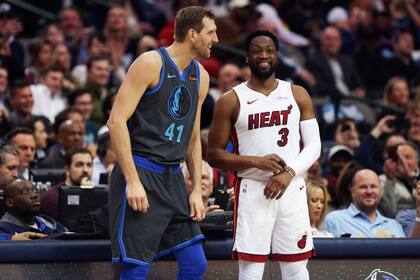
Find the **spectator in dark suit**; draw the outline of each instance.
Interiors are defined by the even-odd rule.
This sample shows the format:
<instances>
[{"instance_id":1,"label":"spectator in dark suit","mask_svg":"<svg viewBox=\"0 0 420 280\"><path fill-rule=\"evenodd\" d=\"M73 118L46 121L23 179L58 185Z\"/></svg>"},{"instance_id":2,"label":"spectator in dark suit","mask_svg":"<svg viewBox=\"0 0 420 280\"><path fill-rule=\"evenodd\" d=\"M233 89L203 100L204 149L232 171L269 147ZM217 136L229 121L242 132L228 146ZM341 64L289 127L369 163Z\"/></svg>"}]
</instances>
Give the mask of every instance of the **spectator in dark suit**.
<instances>
[{"instance_id":1,"label":"spectator in dark suit","mask_svg":"<svg viewBox=\"0 0 420 280\"><path fill-rule=\"evenodd\" d=\"M82 124L76 122L71 120L66 120L59 125L57 135L57 143L49 149L47 157L39 163L38 168L64 168L65 164L65 155L70 149L77 148L81 148L83 145L83 140L84 132Z\"/></svg>"},{"instance_id":2,"label":"spectator in dark suit","mask_svg":"<svg viewBox=\"0 0 420 280\"><path fill-rule=\"evenodd\" d=\"M344 54L340 53L341 43L341 36L339 31L336 27L328 26L322 31L320 41L320 50L316 52L308 58L307 67L315 76L316 80L316 84L313 90L314 95L319 96L328 96L332 98L342 95L349 96L349 95L364 96L365 92L362 88L361 82L352 59Z\"/></svg>"},{"instance_id":3,"label":"spectator in dark suit","mask_svg":"<svg viewBox=\"0 0 420 280\"><path fill-rule=\"evenodd\" d=\"M18 175L25 179L29 179L29 170L33 161L34 163L35 156L36 142L35 137L32 130L28 128L24 127L16 127L10 131L6 137L6 141L12 145L18 150L19 154L19 160Z\"/></svg>"},{"instance_id":4,"label":"spectator in dark suit","mask_svg":"<svg viewBox=\"0 0 420 280\"><path fill-rule=\"evenodd\" d=\"M394 56L386 61L385 65L387 73L387 79L388 79L394 76L402 76L407 79L409 86L415 86L420 84L420 64L415 62L412 56L414 49L414 41L413 36L410 32L406 31L404 32L399 32L395 34L393 40Z\"/></svg>"}]
</instances>

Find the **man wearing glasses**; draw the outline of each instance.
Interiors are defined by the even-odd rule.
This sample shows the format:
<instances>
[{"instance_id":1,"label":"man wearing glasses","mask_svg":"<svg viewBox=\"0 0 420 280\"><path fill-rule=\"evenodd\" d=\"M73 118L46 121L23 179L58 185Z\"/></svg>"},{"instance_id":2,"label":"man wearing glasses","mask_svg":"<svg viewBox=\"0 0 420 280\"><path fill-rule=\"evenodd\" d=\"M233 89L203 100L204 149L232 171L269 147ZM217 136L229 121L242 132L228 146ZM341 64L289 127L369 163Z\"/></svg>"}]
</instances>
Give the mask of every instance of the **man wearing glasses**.
<instances>
[{"instance_id":1,"label":"man wearing glasses","mask_svg":"<svg viewBox=\"0 0 420 280\"><path fill-rule=\"evenodd\" d=\"M24 240L44 238L49 234L67 231L65 227L48 216L39 215L40 207L40 198L38 190L30 181L18 179L8 184L4 190L4 201L6 212L0 220L0 240Z\"/></svg>"}]
</instances>

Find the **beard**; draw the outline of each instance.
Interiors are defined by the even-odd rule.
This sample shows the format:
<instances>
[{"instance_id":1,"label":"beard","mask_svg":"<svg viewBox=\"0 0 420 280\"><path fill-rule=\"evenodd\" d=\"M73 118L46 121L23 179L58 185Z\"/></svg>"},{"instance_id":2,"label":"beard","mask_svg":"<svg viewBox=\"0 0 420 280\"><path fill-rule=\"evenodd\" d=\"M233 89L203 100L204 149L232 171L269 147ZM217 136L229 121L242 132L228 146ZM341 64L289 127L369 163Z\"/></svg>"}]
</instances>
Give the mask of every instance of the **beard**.
<instances>
[{"instance_id":1,"label":"beard","mask_svg":"<svg viewBox=\"0 0 420 280\"><path fill-rule=\"evenodd\" d=\"M258 66L259 65L253 65L249 64L250 69L252 74L257 78L260 80L265 80L269 78L275 72L277 68L277 64L272 64L269 69L265 70L261 70Z\"/></svg>"}]
</instances>

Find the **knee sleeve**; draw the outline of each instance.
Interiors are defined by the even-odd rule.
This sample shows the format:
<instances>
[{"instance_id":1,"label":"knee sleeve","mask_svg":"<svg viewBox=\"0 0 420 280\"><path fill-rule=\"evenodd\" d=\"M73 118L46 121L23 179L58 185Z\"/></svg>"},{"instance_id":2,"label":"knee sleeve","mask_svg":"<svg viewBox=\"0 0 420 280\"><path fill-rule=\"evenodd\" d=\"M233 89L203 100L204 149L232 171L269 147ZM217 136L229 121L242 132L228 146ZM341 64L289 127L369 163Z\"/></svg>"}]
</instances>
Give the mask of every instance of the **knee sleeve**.
<instances>
[{"instance_id":1,"label":"knee sleeve","mask_svg":"<svg viewBox=\"0 0 420 280\"><path fill-rule=\"evenodd\" d=\"M309 280L309 273L307 269L307 264L308 260L302 260L304 261L292 262L279 262L281 271L282 279L287 280Z\"/></svg>"},{"instance_id":2,"label":"knee sleeve","mask_svg":"<svg viewBox=\"0 0 420 280\"><path fill-rule=\"evenodd\" d=\"M239 280L257 280L262 279L264 272L265 263L257 262L251 262L239 260Z\"/></svg>"},{"instance_id":3,"label":"knee sleeve","mask_svg":"<svg viewBox=\"0 0 420 280\"><path fill-rule=\"evenodd\" d=\"M138 264L126 263L122 263L122 268L120 276L120 280L142 280L146 279L150 266L149 264Z\"/></svg>"},{"instance_id":4,"label":"knee sleeve","mask_svg":"<svg viewBox=\"0 0 420 280\"><path fill-rule=\"evenodd\" d=\"M202 245L201 243L196 243L186 247L176 252L175 254L178 264L178 268L179 270L177 276L177 280L193 280L202 279L207 266L207 262Z\"/></svg>"}]
</instances>

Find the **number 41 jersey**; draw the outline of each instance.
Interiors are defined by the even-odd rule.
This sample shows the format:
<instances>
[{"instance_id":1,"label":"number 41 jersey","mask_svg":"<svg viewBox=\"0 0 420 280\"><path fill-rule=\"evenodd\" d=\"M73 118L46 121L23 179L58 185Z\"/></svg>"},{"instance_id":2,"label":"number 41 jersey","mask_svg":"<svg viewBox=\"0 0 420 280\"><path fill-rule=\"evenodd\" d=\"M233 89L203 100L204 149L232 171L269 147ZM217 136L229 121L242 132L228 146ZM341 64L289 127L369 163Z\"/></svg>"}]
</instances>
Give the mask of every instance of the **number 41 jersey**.
<instances>
[{"instance_id":1,"label":"number 41 jersey","mask_svg":"<svg viewBox=\"0 0 420 280\"><path fill-rule=\"evenodd\" d=\"M278 155L288 164L296 158L300 151L300 134L299 130L300 116L300 110L293 96L290 83L280 80L276 80L278 83L277 87L267 96L259 92L250 89L245 82L240 84L233 88L240 102L240 111L232 133L233 141L236 153L245 156L263 156L274 153ZM252 168L239 171L238 176L262 181L266 181L273 175L272 171L263 171L256 168Z\"/></svg>"},{"instance_id":2,"label":"number 41 jersey","mask_svg":"<svg viewBox=\"0 0 420 280\"><path fill-rule=\"evenodd\" d=\"M162 58L162 65L159 82L155 87L147 89L128 122L128 126L133 153L156 162L169 165L178 164L185 159L196 116L199 96L199 83L200 76L198 64L194 59L182 73L179 72L178 68L164 47L157 50ZM149 69L141 69L145 72Z\"/></svg>"}]
</instances>

